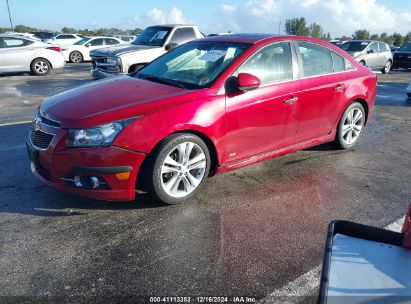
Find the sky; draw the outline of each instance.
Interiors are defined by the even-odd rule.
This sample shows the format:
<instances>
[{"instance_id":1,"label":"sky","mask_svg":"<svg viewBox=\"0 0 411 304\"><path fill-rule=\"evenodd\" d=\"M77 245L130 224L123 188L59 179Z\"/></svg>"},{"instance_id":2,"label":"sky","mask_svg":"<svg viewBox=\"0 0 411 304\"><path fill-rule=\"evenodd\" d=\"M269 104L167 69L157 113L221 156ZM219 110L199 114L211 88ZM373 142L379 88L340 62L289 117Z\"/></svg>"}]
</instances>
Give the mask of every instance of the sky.
<instances>
[{"instance_id":1,"label":"sky","mask_svg":"<svg viewBox=\"0 0 411 304\"><path fill-rule=\"evenodd\" d=\"M68 1L44 0L9 0L12 19L15 26L20 24L57 31L64 27L72 27L80 29L93 29L101 27L116 27L122 29L144 28L150 25L169 23L193 23L199 25L201 31L208 33L230 32L275 33L284 32L284 24L286 19L301 17L305 17L308 23L316 22L334 37L353 34L357 29L366 28L372 33L379 33L386 32L390 34L396 31L404 35L411 30L411 0L236 0L208 0L204 1L174 0L153 0L149 1L127 0L108 1L96 0L72 0ZM9 27L9 21L6 0L0 0L0 27Z\"/></svg>"}]
</instances>

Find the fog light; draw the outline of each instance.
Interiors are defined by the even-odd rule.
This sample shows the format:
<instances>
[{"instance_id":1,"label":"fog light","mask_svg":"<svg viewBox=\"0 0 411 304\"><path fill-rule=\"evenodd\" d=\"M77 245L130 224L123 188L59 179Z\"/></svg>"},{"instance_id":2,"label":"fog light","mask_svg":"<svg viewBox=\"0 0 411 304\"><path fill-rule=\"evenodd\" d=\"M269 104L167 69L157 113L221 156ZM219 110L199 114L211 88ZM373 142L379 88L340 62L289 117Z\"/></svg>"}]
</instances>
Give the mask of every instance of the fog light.
<instances>
[{"instance_id":1,"label":"fog light","mask_svg":"<svg viewBox=\"0 0 411 304\"><path fill-rule=\"evenodd\" d=\"M90 177L90 180L91 188L96 189L100 186L100 183L98 178L96 177Z\"/></svg>"},{"instance_id":2,"label":"fog light","mask_svg":"<svg viewBox=\"0 0 411 304\"><path fill-rule=\"evenodd\" d=\"M76 187L82 188L84 186L83 183L82 176L78 175L74 177L74 183Z\"/></svg>"}]
</instances>

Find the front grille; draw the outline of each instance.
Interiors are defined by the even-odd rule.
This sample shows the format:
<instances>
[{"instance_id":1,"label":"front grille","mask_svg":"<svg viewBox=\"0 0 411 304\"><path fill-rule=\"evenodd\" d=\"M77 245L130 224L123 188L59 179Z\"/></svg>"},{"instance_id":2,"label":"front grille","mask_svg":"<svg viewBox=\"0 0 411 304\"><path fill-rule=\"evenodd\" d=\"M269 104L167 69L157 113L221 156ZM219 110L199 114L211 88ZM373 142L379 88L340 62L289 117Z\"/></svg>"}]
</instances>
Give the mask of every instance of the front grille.
<instances>
[{"instance_id":1,"label":"front grille","mask_svg":"<svg viewBox=\"0 0 411 304\"><path fill-rule=\"evenodd\" d=\"M53 134L46 133L38 129L37 130L34 123L31 131L30 134L31 143L38 149L46 150L49 146L54 136Z\"/></svg>"}]
</instances>

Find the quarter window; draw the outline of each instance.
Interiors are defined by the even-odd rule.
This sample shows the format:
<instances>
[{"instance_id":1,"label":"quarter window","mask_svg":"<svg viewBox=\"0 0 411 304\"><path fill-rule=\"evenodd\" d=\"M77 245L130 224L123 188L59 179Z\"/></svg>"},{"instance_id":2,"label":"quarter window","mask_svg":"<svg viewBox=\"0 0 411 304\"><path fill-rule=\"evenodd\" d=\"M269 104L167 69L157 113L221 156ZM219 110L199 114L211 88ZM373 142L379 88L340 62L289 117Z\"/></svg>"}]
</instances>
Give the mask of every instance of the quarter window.
<instances>
[{"instance_id":1,"label":"quarter window","mask_svg":"<svg viewBox=\"0 0 411 304\"><path fill-rule=\"evenodd\" d=\"M288 42L279 42L266 47L258 51L253 55L242 65L238 69L235 74L236 76L240 73L249 73L254 75L260 79L262 85L267 85L289 80L293 80L292 65L292 57L290 45Z\"/></svg>"},{"instance_id":2,"label":"quarter window","mask_svg":"<svg viewBox=\"0 0 411 304\"><path fill-rule=\"evenodd\" d=\"M297 45L302 59L304 75L306 77L328 74L333 73L334 70L332 57L331 56L331 52L328 48L314 44L305 42L301 42Z\"/></svg>"}]
</instances>

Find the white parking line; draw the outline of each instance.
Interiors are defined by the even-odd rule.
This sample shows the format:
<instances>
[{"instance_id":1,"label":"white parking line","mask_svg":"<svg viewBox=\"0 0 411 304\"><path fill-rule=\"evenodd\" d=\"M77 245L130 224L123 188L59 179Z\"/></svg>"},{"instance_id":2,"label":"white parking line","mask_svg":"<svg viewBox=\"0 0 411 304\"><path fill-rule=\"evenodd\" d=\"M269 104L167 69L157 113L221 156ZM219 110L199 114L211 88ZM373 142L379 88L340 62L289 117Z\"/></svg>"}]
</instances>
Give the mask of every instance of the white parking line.
<instances>
[{"instance_id":1,"label":"white parking line","mask_svg":"<svg viewBox=\"0 0 411 304\"><path fill-rule=\"evenodd\" d=\"M279 297L287 297L286 303L296 303L301 301L304 297L313 296L317 296L320 278L321 273L322 265L317 266L293 281L276 290L271 293L265 298L261 299L258 303L262 304L275 303L279 303ZM392 223L384 227L384 229L399 232L401 231L405 216L398 219ZM280 300L283 304L284 298Z\"/></svg>"}]
</instances>

